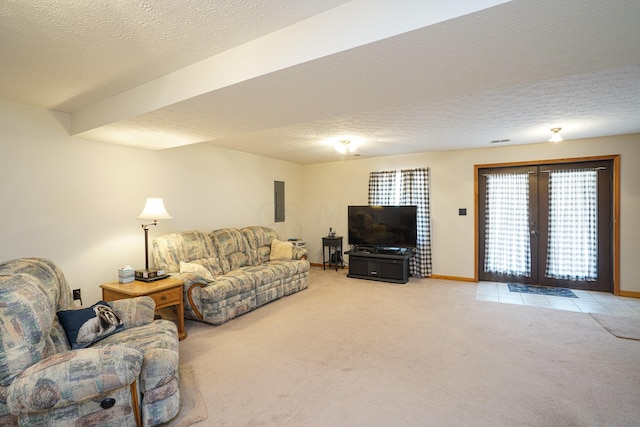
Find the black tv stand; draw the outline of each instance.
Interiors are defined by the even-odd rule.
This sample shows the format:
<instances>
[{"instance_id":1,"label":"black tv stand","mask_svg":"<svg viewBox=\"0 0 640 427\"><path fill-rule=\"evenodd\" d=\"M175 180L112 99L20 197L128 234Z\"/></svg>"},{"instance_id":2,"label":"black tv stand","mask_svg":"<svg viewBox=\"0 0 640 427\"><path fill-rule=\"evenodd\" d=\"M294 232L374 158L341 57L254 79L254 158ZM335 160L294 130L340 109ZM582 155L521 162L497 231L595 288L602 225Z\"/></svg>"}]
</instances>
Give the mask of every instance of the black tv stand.
<instances>
[{"instance_id":1,"label":"black tv stand","mask_svg":"<svg viewBox=\"0 0 640 427\"><path fill-rule=\"evenodd\" d=\"M409 281L409 260L413 255L412 250L377 248L354 248L354 250L345 252L349 257L349 271L346 277L405 284Z\"/></svg>"}]
</instances>

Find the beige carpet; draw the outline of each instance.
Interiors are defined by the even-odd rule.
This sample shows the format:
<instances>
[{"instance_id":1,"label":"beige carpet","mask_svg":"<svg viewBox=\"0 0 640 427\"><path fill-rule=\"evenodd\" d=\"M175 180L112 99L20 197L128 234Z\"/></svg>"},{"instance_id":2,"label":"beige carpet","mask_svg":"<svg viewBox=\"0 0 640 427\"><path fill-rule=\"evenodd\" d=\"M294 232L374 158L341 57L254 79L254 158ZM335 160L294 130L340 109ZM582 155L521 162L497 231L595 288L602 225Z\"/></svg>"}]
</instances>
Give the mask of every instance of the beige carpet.
<instances>
[{"instance_id":1,"label":"beige carpet","mask_svg":"<svg viewBox=\"0 0 640 427\"><path fill-rule=\"evenodd\" d=\"M188 338L181 342L181 362L194 367L210 417L195 426L605 426L637 426L640 419L640 341L618 339L605 330L588 314L475 300L476 284L470 283L412 278L408 284L400 285L346 278L346 271L312 269L309 289L271 303L218 327L188 321Z\"/></svg>"},{"instance_id":2,"label":"beige carpet","mask_svg":"<svg viewBox=\"0 0 640 427\"><path fill-rule=\"evenodd\" d=\"M594 313L590 315L608 331L615 336L621 338L637 340L640 340L640 316L616 316Z\"/></svg>"},{"instance_id":3,"label":"beige carpet","mask_svg":"<svg viewBox=\"0 0 640 427\"><path fill-rule=\"evenodd\" d=\"M179 413L174 419L169 422L161 425L164 427L186 427L198 422L206 420L208 417L207 408L201 393L197 377L192 366L182 364L180 367L180 379L181 401Z\"/></svg>"}]
</instances>

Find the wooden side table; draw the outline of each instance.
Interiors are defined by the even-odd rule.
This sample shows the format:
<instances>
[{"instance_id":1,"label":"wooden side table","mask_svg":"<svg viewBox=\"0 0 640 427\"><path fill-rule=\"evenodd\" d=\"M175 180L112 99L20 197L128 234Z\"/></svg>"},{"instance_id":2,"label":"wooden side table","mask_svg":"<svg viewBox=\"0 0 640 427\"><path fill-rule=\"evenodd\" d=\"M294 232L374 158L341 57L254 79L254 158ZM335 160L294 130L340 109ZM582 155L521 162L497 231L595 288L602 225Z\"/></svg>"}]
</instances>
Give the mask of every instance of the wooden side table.
<instances>
[{"instance_id":1,"label":"wooden side table","mask_svg":"<svg viewBox=\"0 0 640 427\"><path fill-rule=\"evenodd\" d=\"M185 339L187 335L184 325L183 283L183 281L170 277L168 278L150 282L136 281L124 284L117 282L112 282L101 284L103 300L107 302L122 299L144 296L149 296L156 302L156 309L172 306L177 306L177 323L179 338L181 340Z\"/></svg>"},{"instance_id":2,"label":"wooden side table","mask_svg":"<svg viewBox=\"0 0 640 427\"><path fill-rule=\"evenodd\" d=\"M322 237L323 253L323 271L327 263L327 260L325 254L325 248L328 248L328 253L329 257L328 262L330 269L334 263L337 272L339 266L344 269L344 265L342 255L342 246L343 236L328 236L326 237ZM334 258L334 262L333 263L331 258L333 253Z\"/></svg>"}]
</instances>

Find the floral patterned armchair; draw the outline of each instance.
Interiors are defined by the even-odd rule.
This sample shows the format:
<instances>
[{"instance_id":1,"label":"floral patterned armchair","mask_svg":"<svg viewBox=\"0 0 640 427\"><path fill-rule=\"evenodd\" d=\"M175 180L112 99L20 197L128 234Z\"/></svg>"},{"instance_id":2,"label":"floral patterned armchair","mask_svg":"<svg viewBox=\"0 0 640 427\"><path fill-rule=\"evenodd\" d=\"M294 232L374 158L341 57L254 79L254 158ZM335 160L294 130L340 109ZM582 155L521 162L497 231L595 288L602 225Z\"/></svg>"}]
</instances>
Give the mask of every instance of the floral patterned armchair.
<instances>
[{"instance_id":1,"label":"floral patterned armchair","mask_svg":"<svg viewBox=\"0 0 640 427\"><path fill-rule=\"evenodd\" d=\"M57 315L59 311L73 309L71 291L61 271L49 260L37 258L23 258L0 263L0 426L26 425L65 426L75 425L152 426L171 420L178 412L180 400L178 380L179 346L176 326L172 322L154 319L154 301L148 297L116 301L109 304L125 328L85 348L72 350Z\"/></svg>"}]
</instances>

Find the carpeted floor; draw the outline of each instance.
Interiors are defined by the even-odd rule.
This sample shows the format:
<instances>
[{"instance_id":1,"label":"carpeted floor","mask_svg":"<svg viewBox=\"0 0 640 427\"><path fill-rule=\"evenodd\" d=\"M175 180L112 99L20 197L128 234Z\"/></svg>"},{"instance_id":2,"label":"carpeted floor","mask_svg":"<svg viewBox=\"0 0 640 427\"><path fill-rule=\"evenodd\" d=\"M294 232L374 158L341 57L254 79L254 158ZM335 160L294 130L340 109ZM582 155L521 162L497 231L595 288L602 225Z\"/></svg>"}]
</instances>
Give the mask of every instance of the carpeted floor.
<instances>
[{"instance_id":1,"label":"carpeted floor","mask_svg":"<svg viewBox=\"0 0 640 427\"><path fill-rule=\"evenodd\" d=\"M207 420L208 416L206 404L200 389L200 385L192 366L185 364L181 364L180 369L180 380L181 400L179 413L176 417L167 423L161 425L164 427L187 427L201 421Z\"/></svg>"},{"instance_id":2,"label":"carpeted floor","mask_svg":"<svg viewBox=\"0 0 640 427\"><path fill-rule=\"evenodd\" d=\"M181 342L181 363L192 366L207 406L208 420L193 424L197 426L491 426L637 426L640 415L640 341L618 339L610 333L588 314L475 300L475 283L412 278L406 286L346 278L346 271L312 269L309 289L279 300L218 327L187 321L188 338Z\"/></svg>"}]
</instances>

